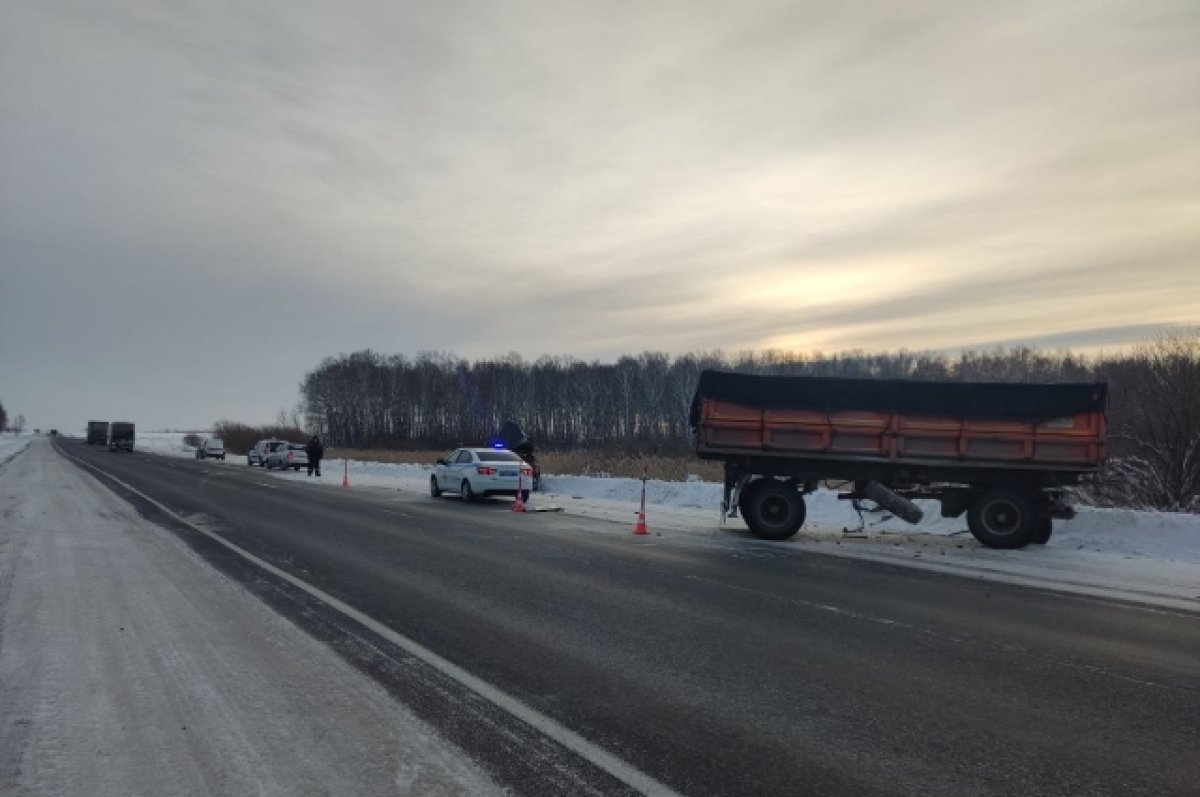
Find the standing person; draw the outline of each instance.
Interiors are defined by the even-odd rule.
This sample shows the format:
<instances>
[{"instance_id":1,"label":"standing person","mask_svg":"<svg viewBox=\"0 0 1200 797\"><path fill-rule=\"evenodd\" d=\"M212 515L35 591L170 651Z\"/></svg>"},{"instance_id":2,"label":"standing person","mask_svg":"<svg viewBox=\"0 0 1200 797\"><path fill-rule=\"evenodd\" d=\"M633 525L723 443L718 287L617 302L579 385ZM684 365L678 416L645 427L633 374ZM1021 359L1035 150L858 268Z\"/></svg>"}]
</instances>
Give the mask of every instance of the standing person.
<instances>
[{"instance_id":1,"label":"standing person","mask_svg":"<svg viewBox=\"0 0 1200 797\"><path fill-rule=\"evenodd\" d=\"M305 447L308 460L308 475L312 476L315 472L316 476L320 477L320 462L324 451L323 446L318 436L314 435Z\"/></svg>"}]
</instances>

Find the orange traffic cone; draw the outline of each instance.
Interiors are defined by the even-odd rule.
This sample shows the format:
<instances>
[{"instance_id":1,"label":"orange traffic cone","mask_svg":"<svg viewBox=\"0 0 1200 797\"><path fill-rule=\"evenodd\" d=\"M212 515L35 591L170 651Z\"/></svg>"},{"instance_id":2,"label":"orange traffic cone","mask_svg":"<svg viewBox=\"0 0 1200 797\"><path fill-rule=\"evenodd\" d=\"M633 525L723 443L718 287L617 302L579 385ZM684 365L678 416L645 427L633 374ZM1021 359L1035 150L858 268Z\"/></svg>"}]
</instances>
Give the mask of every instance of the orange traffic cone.
<instances>
[{"instance_id":1,"label":"orange traffic cone","mask_svg":"<svg viewBox=\"0 0 1200 797\"><path fill-rule=\"evenodd\" d=\"M642 482L640 508L638 514L638 519L632 532L636 535L647 535L648 531L646 523L645 503L646 491L646 478L648 474L648 467L647 465Z\"/></svg>"},{"instance_id":2,"label":"orange traffic cone","mask_svg":"<svg viewBox=\"0 0 1200 797\"><path fill-rule=\"evenodd\" d=\"M638 514L638 519L635 525L633 533L636 535L648 535L648 530L645 518L645 512L643 508Z\"/></svg>"},{"instance_id":3,"label":"orange traffic cone","mask_svg":"<svg viewBox=\"0 0 1200 797\"><path fill-rule=\"evenodd\" d=\"M515 501L512 508L512 512L526 512L526 507L523 498L523 484L521 475L519 473L518 480L518 488Z\"/></svg>"},{"instance_id":4,"label":"orange traffic cone","mask_svg":"<svg viewBox=\"0 0 1200 797\"><path fill-rule=\"evenodd\" d=\"M344 475L342 485L343 488L349 488L350 485L348 479L348 459L344 461Z\"/></svg>"}]
</instances>

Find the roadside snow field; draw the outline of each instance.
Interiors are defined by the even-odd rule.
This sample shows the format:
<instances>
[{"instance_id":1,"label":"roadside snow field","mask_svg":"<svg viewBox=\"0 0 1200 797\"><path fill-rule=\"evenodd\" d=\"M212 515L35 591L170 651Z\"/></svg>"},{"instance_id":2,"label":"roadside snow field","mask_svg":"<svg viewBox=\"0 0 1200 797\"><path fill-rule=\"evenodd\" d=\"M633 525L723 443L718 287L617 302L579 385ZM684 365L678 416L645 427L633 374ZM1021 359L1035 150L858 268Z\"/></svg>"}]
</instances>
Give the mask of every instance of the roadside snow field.
<instances>
[{"instance_id":1,"label":"roadside snow field","mask_svg":"<svg viewBox=\"0 0 1200 797\"><path fill-rule=\"evenodd\" d=\"M383 688L201 559L176 536L145 520L129 505L39 439L0 469L0 794L85 796L244 794L314 795L321 794L477 795L503 793L474 762L389 696Z\"/></svg>"},{"instance_id":2,"label":"roadside snow field","mask_svg":"<svg viewBox=\"0 0 1200 797\"><path fill-rule=\"evenodd\" d=\"M34 438L29 435L16 435L8 433L0 433L0 465L11 458L28 446Z\"/></svg>"},{"instance_id":3,"label":"roadside snow field","mask_svg":"<svg viewBox=\"0 0 1200 797\"><path fill-rule=\"evenodd\" d=\"M806 497L807 519L804 529L792 541L768 542L752 538L741 519L720 519L721 484L696 480L682 482L652 481L647 482L647 518L650 531L657 536L725 544L802 547L818 551L1004 581L1161 604L1200 611L1200 515L1082 507L1073 521L1057 521L1049 544L1012 551L987 550L968 533L965 517L942 519L937 502L920 502L926 518L916 527L882 513L864 512L862 525L850 502L838 500L835 493L824 489ZM546 475L531 505L560 507L564 513L634 525L642 483L636 479ZM347 474L352 487L386 488L408 492L428 492L430 469L428 465L349 461ZM194 449L183 446L181 433L138 435L139 449L181 457L194 457ZM272 471L279 478L332 485L340 484L346 464L341 460L323 460L321 480L300 473ZM244 456L233 456L213 466L246 467ZM612 534L628 533L619 525L613 525Z\"/></svg>"}]
</instances>

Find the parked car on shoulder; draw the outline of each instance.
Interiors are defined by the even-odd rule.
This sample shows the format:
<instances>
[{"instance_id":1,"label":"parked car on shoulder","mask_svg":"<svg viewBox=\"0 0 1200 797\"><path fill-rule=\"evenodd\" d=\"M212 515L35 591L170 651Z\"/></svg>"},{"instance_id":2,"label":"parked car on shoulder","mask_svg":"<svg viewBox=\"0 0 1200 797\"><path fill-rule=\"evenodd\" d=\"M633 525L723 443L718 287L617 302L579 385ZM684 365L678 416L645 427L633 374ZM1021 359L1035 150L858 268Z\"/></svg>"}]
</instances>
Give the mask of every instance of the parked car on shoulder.
<instances>
[{"instance_id":1,"label":"parked car on shoulder","mask_svg":"<svg viewBox=\"0 0 1200 797\"><path fill-rule=\"evenodd\" d=\"M266 462L266 458L270 448L274 443L286 442L273 438L258 441L250 450L247 455L247 465L250 466L256 465L265 466Z\"/></svg>"},{"instance_id":2,"label":"parked car on shoulder","mask_svg":"<svg viewBox=\"0 0 1200 797\"><path fill-rule=\"evenodd\" d=\"M440 497L443 492L455 492L467 501L498 495L516 496L519 488L523 493L523 500L527 499L532 485L533 469L515 453L503 448L460 448L437 460L430 482L430 492L433 497Z\"/></svg>"},{"instance_id":3,"label":"parked car on shoulder","mask_svg":"<svg viewBox=\"0 0 1200 797\"><path fill-rule=\"evenodd\" d=\"M225 450L223 441L216 439L206 439L197 447L195 455L197 459L201 459L212 458L225 460Z\"/></svg>"},{"instance_id":4,"label":"parked car on shoulder","mask_svg":"<svg viewBox=\"0 0 1200 797\"><path fill-rule=\"evenodd\" d=\"M276 467L283 469L291 468L296 471L308 466L308 458L306 448L303 444L294 443L283 441L277 441L269 448L264 466L268 469Z\"/></svg>"}]
</instances>

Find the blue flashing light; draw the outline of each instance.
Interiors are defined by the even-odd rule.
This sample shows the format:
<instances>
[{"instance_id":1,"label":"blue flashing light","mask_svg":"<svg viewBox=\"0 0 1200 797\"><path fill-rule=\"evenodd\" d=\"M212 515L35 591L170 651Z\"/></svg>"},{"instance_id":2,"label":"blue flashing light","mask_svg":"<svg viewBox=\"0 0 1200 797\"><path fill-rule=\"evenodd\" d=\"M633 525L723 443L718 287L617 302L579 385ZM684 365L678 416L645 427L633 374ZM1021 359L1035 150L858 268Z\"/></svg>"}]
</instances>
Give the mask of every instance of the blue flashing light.
<instances>
[{"instance_id":1,"label":"blue flashing light","mask_svg":"<svg viewBox=\"0 0 1200 797\"><path fill-rule=\"evenodd\" d=\"M491 445L495 449L503 449L504 447L503 443L501 442L495 442Z\"/></svg>"}]
</instances>

